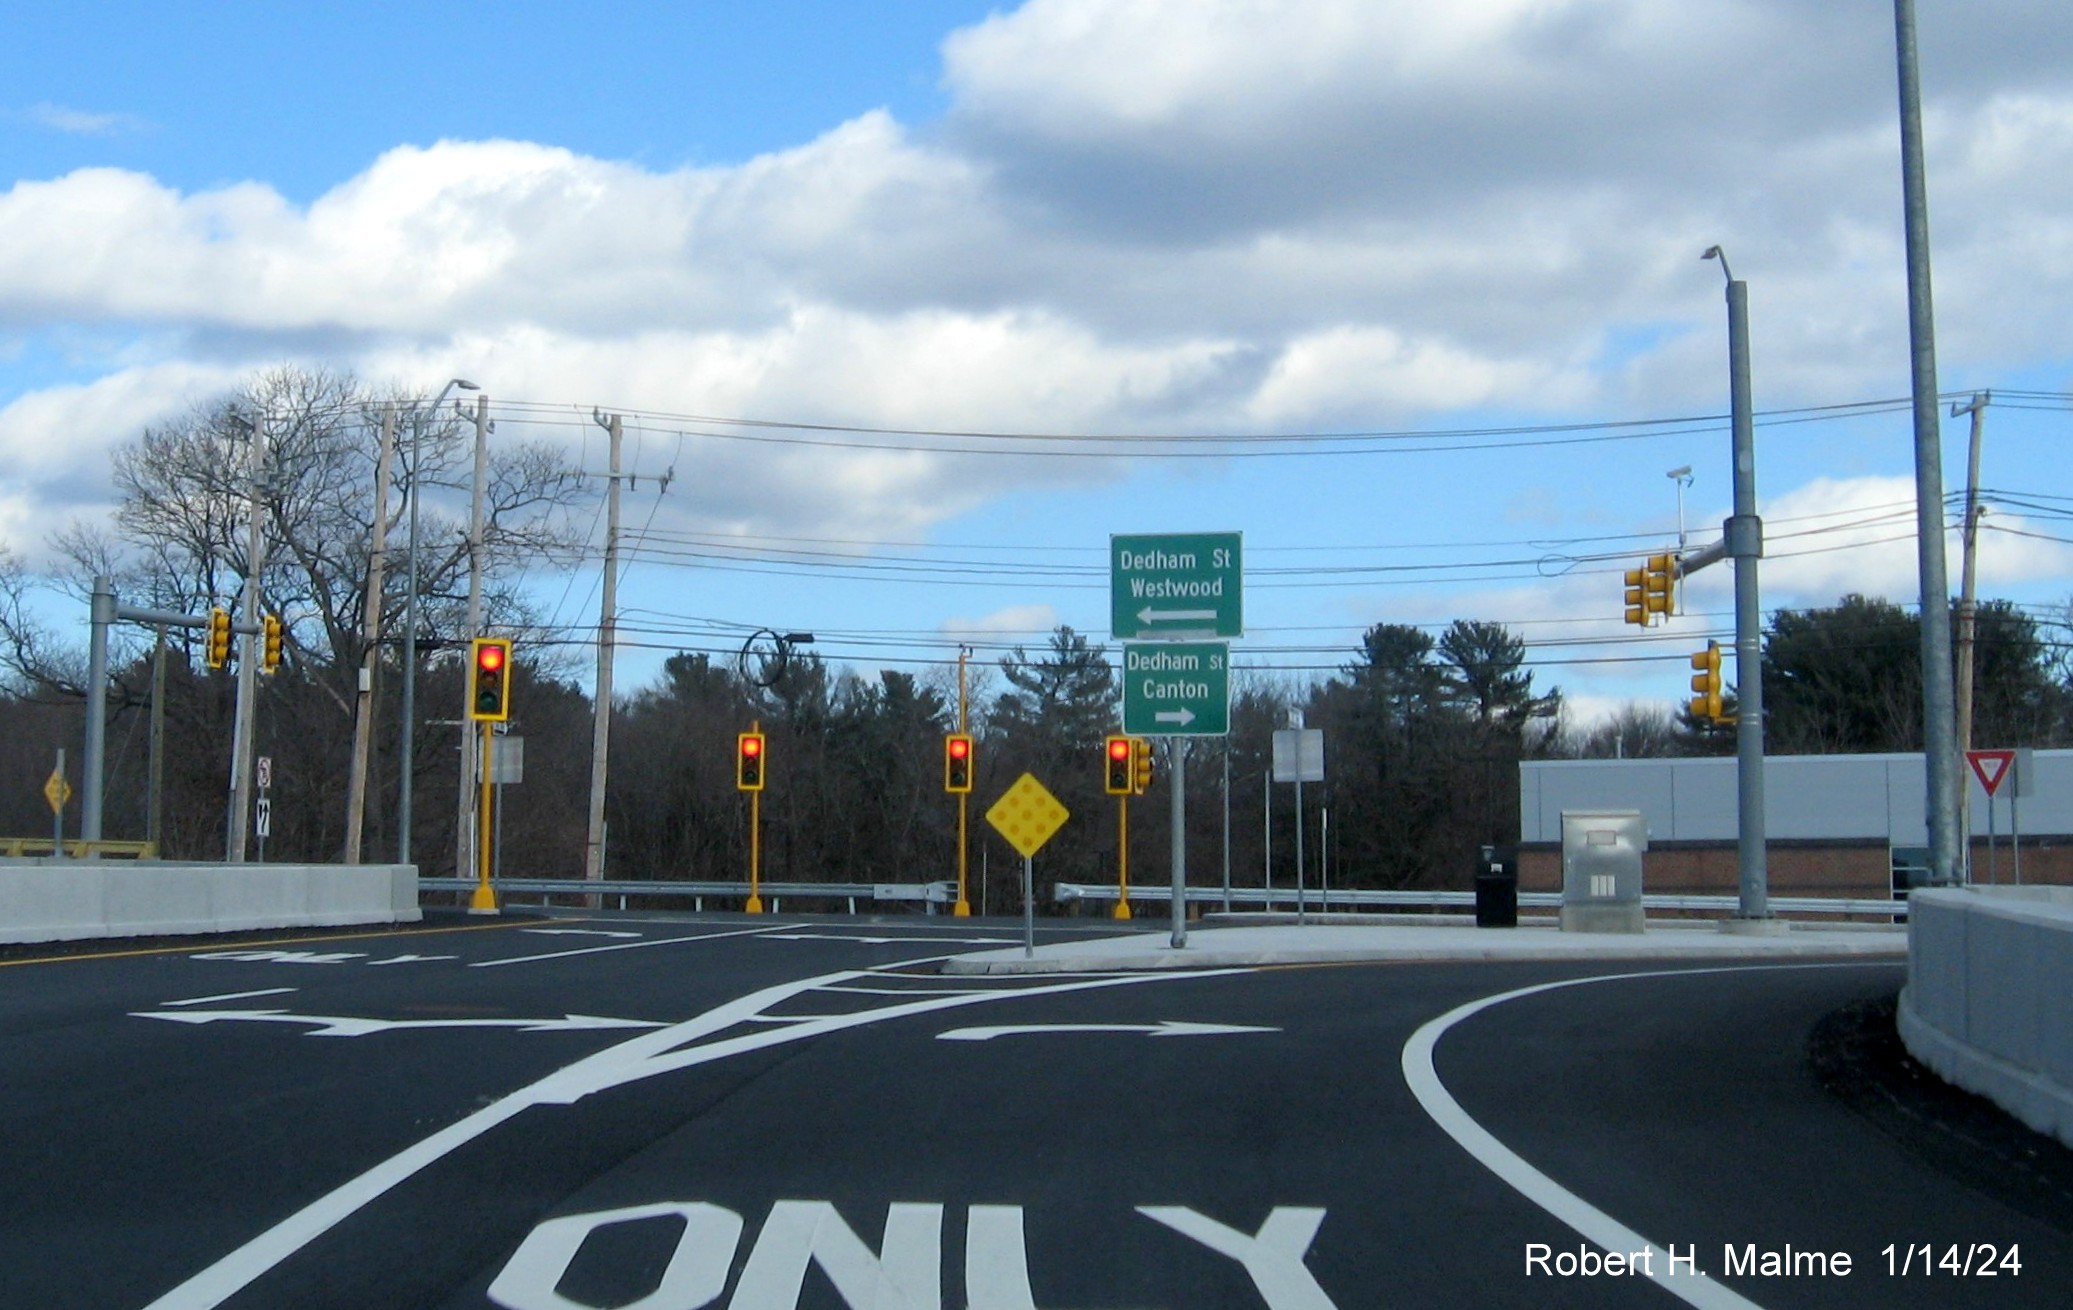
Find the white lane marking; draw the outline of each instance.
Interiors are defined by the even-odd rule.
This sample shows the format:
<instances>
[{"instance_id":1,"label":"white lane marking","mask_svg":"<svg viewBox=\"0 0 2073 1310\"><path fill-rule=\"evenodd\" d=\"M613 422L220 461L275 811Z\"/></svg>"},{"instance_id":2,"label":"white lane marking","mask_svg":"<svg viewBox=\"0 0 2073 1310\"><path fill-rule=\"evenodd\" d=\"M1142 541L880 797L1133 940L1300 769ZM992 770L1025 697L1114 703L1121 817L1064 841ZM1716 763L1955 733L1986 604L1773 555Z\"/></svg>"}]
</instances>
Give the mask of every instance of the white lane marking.
<instances>
[{"instance_id":1,"label":"white lane marking","mask_svg":"<svg viewBox=\"0 0 2073 1310\"><path fill-rule=\"evenodd\" d=\"M539 935L558 935L591 936L626 939L636 939L644 936L642 932L586 929L574 928L524 928L521 932Z\"/></svg>"},{"instance_id":2,"label":"white lane marking","mask_svg":"<svg viewBox=\"0 0 2073 1310\"><path fill-rule=\"evenodd\" d=\"M875 945L894 944L1016 944L1019 938L969 937L961 938L938 936L879 936L839 933L788 932L771 934L764 940L781 941L841 941Z\"/></svg>"},{"instance_id":3,"label":"white lane marking","mask_svg":"<svg viewBox=\"0 0 2073 1310\"><path fill-rule=\"evenodd\" d=\"M1241 967L1116 976L979 994L961 993L851 1014L836 1015L780 1029L765 1029L680 1050L683 1044L724 1030L804 992L869 976L868 971L846 970L762 989L676 1025L636 1037L591 1055L507 1095L346 1182L240 1246L153 1301L145 1310L213 1310L339 1223L440 1159L534 1106L570 1104L593 1093L670 1072L835 1031L970 1004L1150 982L1229 976L1249 972Z\"/></svg>"},{"instance_id":4,"label":"white lane marking","mask_svg":"<svg viewBox=\"0 0 2073 1310\"><path fill-rule=\"evenodd\" d=\"M158 1019L196 1025L227 1021L315 1025L305 1037L355 1037L397 1030L479 1028L509 1028L525 1032L594 1030L663 1027L662 1022L572 1014L550 1019L518 1018L488 1018L393 1020L345 1016L302 1015L278 1010L189 1010L176 1013L154 1012L132 1012L131 1017Z\"/></svg>"},{"instance_id":5,"label":"white lane marking","mask_svg":"<svg viewBox=\"0 0 2073 1310\"><path fill-rule=\"evenodd\" d=\"M293 993L300 989L289 987L279 987L181 1000L161 1002L161 1007L180 1007Z\"/></svg>"},{"instance_id":6,"label":"white lane marking","mask_svg":"<svg viewBox=\"0 0 2073 1310\"><path fill-rule=\"evenodd\" d=\"M350 960L368 958L365 952L343 952L325 953L309 951L261 950L233 950L190 954L187 958L197 960L276 963L307 965L325 965L340 964Z\"/></svg>"},{"instance_id":7,"label":"white lane marking","mask_svg":"<svg viewBox=\"0 0 2073 1310\"><path fill-rule=\"evenodd\" d=\"M1005 1036L1060 1033L1122 1033L1141 1034L1156 1038L1225 1035L1243 1033L1280 1032L1280 1028L1177 1021L1169 1021L1152 1024L1079 1024L1071 1023L986 1026L954 1029L936 1034L939 1040L969 1041L977 1042Z\"/></svg>"},{"instance_id":8,"label":"white lane marking","mask_svg":"<svg viewBox=\"0 0 2073 1310\"><path fill-rule=\"evenodd\" d=\"M445 954L433 955L404 954L395 957L368 961L368 967L373 967L420 962L430 962L460 959L458 955Z\"/></svg>"},{"instance_id":9,"label":"white lane marking","mask_svg":"<svg viewBox=\"0 0 2073 1310\"><path fill-rule=\"evenodd\" d=\"M1434 1122L1473 1157L1511 1187L1607 1252L1649 1251L1650 1279L1699 1310L1762 1310L1759 1306L1693 1269L1680 1273L1666 1250L1564 1188L1508 1148L1467 1114L1439 1080L1432 1055L1440 1038L1456 1024L1498 1004L1543 992L1609 981L1783 969L1860 968L1879 962L1740 966L1698 969L1673 969L1603 975L1545 983L1513 990L1462 1005L1426 1023L1414 1033L1402 1050L1401 1068L1411 1091Z\"/></svg>"},{"instance_id":10,"label":"white lane marking","mask_svg":"<svg viewBox=\"0 0 2073 1310\"><path fill-rule=\"evenodd\" d=\"M686 937L675 937L627 942L620 942L602 946L579 948L530 956L513 957L470 964L469 968L481 968L539 962L609 952L693 943L733 937L756 935L778 931L783 925L769 925Z\"/></svg>"}]
</instances>

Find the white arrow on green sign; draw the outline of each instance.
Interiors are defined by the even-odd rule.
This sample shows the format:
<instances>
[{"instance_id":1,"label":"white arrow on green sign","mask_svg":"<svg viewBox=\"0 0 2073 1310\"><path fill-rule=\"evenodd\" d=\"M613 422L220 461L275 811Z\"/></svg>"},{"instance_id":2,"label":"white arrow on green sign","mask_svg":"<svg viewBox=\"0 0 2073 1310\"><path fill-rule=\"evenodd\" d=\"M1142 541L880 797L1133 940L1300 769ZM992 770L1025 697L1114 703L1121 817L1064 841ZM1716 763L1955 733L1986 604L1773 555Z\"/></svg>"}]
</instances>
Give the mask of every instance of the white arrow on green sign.
<instances>
[{"instance_id":1,"label":"white arrow on green sign","mask_svg":"<svg viewBox=\"0 0 2073 1310\"><path fill-rule=\"evenodd\" d=\"M1229 644L1222 642L1157 642L1124 645L1124 732L1139 736L1224 736L1229 732Z\"/></svg>"},{"instance_id":2,"label":"white arrow on green sign","mask_svg":"<svg viewBox=\"0 0 2073 1310\"><path fill-rule=\"evenodd\" d=\"M1243 634L1241 533L1118 535L1111 536L1112 635L1118 640L1176 638L1235 637Z\"/></svg>"}]
</instances>

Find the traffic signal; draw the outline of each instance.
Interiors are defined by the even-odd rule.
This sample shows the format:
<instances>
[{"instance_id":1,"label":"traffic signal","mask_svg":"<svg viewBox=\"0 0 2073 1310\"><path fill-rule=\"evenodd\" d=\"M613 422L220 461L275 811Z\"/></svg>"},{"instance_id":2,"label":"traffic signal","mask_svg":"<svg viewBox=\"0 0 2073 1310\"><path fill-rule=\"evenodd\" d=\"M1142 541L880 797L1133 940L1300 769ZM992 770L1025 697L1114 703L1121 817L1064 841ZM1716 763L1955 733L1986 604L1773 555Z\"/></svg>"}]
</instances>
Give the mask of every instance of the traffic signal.
<instances>
[{"instance_id":1,"label":"traffic signal","mask_svg":"<svg viewBox=\"0 0 2073 1310\"><path fill-rule=\"evenodd\" d=\"M269 614L262 617L263 649L259 672L266 674L273 674L282 662L284 633L282 624L278 616Z\"/></svg>"},{"instance_id":2,"label":"traffic signal","mask_svg":"<svg viewBox=\"0 0 2073 1310\"><path fill-rule=\"evenodd\" d=\"M1136 794L1146 793L1153 780L1154 768L1152 745L1146 738L1133 738L1133 789Z\"/></svg>"},{"instance_id":3,"label":"traffic signal","mask_svg":"<svg viewBox=\"0 0 2073 1310\"><path fill-rule=\"evenodd\" d=\"M737 767L737 789L744 791L760 791L764 789L764 772L766 741L765 735L760 732L745 732L738 735L736 759Z\"/></svg>"},{"instance_id":4,"label":"traffic signal","mask_svg":"<svg viewBox=\"0 0 2073 1310\"><path fill-rule=\"evenodd\" d=\"M231 660L231 618L227 611L219 607L211 609L207 630L204 655L205 666L212 670L225 668Z\"/></svg>"},{"instance_id":5,"label":"traffic signal","mask_svg":"<svg viewBox=\"0 0 2073 1310\"><path fill-rule=\"evenodd\" d=\"M1690 680L1690 687L1694 694L1689 702L1689 712L1694 719L1718 722L1724 719L1722 701L1722 657L1719 642L1709 641L1706 650L1689 656L1694 673Z\"/></svg>"},{"instance_id":6,"label":"traffic signal","mask_svg":"<svg viewBox=\"0 0 2073 1310\"><path fill-rule=\"evenodd\" d=\"M509 695L511 679L510 659L512 642L507 638L481 637L471 642L472 691L469 706L469 719L479 722L507 722L510 715Z\"/></svg>"},{"instance_id":7,"label":"traffic signal","mask_svg":"<svg viewBox=\"0 0 2073 1310\"><path fill-rule=\"evenodd\" d=\"M945 791L951 793L968 793L973 790L972 773L973 739L969 734L948 734L944 739Z\"/></svg>"},{"instance_id":8,"label":"traffic signal","mask_svg":"<svg viewBox=\"0 0 2073 1310\"><path fill-rule=\"evenodd\" d=\"M1680 572L1674 554L1664 553L1648 556L1642 568L1626 570L1624 574L1624 623L1645 627L1651 626L1658 615L1668 617L1673 609L1674 584Z\"/></svg>"},{"instance_id":9,"label":"traffic signal","mask_svg":"<svg viewBox=\"0 0 2073 1310\"><path fill-rule=\"evenodd\" d=\"M1104 785L1106 794L1127 795L1133 792L1134 772L1134 751L1131 738L1123 735L1110 735L1105 740L1105 762Z\"/></svg>"},{"instance_id":10,"label":"traffic signal","mask_svg":"<svg viewBox=\"0 0 2073 1310\"><path fill-rule=\"evenodd\" d=\"M1646 616L1661 615L1667 618L1673 609L1673 585L1677 572L1675 557L1668 553L1649 556L1645 568L1643 608Z\"/></svg>"}]
</instances>

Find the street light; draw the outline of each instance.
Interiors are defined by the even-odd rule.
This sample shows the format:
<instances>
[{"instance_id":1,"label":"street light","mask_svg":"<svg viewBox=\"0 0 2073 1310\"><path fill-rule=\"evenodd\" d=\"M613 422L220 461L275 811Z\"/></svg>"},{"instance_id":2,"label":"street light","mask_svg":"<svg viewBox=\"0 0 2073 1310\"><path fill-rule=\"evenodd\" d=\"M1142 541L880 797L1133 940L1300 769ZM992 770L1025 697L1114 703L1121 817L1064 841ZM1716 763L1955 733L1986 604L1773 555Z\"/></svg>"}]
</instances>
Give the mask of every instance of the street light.
<instances>
[{"instance_id":1,"label":"street light","mask_svg":"<svg viewBox=\"0 0 2073 1310\"><path fill-rule=\"evenodd\" d=\"M435 412L453 390L480 390L476 383L455 377L449 380L426 409L415 412L410 450L410 503L408 533L406 613L403 652L402 725L402 759L398 814L399 830L398 863L411 864L412 797L414 753L414 685L417 625L419 513L420 487L418 478L421 442L425 412Z\"/></svg>"}]
</instances>

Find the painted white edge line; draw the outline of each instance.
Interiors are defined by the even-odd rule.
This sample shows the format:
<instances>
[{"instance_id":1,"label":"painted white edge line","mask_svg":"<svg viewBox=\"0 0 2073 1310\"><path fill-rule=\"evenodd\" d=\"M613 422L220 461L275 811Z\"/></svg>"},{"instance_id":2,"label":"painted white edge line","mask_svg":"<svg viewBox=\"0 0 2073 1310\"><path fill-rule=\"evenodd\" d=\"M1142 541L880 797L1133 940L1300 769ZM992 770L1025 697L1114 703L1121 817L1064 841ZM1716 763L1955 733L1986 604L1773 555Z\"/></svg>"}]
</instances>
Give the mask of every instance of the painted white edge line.
<instances>
[{"instance_id":1,"label":"painted white edge line","mask_svg":"<svg viewBox=\"0 0 2073 1310\"><path fill-rule=\"evenodd\" d=\"M1669 1252L1563 1187L1520 1157L1468 1115L1438 1078L1432 1055L1438 1042L1453 1026L1483 1011L1509 1001L1544 992L1602 982L1758 970L1890 967L1892 960L1666 969L1609 974L1538 984L1490 996L1457 1007L1419 1027L1403 1048L1400 1065L1409 1088L1433 1121L1476 1160L1525 1197L1608 1253L1650 1251L1651 1280L1698 1310L1763 1310L1760 1306L1705 1275L1694 1272L1677 1273L1669 1260Z\"/></svg>"}]
</instances>

